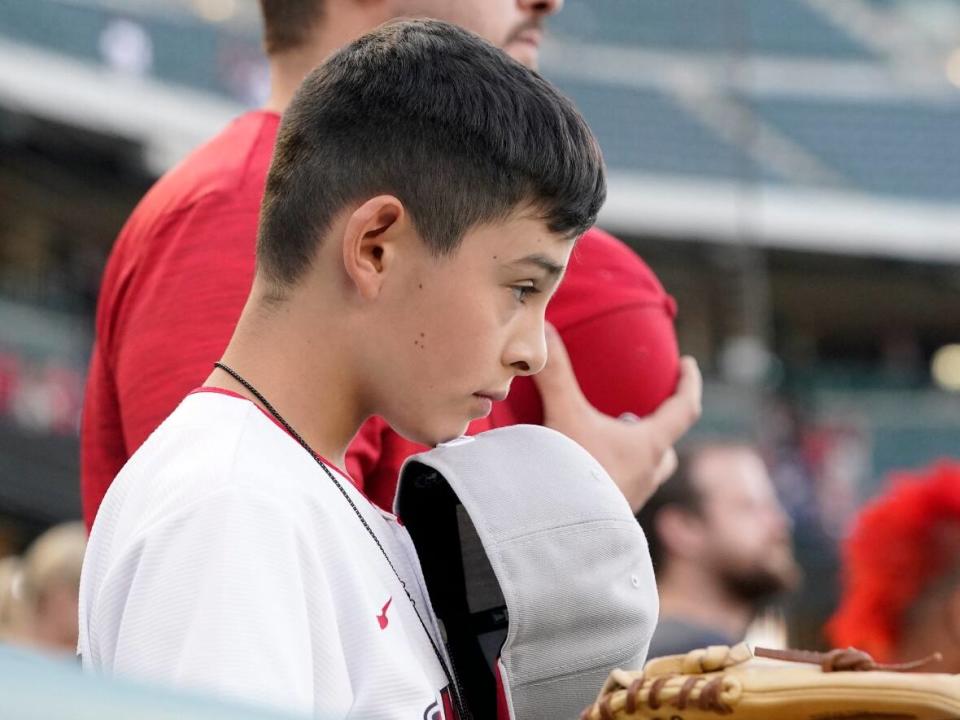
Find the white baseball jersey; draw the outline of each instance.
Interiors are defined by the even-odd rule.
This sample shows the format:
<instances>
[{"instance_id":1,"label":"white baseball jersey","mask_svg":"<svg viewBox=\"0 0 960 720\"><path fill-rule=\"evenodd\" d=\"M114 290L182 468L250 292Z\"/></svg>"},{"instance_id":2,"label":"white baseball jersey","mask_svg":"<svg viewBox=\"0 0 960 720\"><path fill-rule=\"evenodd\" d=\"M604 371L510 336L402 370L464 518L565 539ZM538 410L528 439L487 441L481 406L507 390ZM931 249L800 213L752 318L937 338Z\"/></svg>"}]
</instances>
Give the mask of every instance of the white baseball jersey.
<instances>
[{"instance_id":1,"label":"white baseball jersey","mask_svg":"<svg viewBox=\"0 0 960 720\"><path fill-rule=\"evenodd\" d=\"M333 720L339 718L430 720L450 719L447 678L416 612L442 648L411 538L392 516L376 508L336 468L332 469L379 540L416 603L416 611L381 552L339 490L312 457L259 407L233 393L205 389L191 394L130 459L111 486L95 520L83 567L79 604L79 649L85 669L178 685Z\"/></svg>"}]
</instances>

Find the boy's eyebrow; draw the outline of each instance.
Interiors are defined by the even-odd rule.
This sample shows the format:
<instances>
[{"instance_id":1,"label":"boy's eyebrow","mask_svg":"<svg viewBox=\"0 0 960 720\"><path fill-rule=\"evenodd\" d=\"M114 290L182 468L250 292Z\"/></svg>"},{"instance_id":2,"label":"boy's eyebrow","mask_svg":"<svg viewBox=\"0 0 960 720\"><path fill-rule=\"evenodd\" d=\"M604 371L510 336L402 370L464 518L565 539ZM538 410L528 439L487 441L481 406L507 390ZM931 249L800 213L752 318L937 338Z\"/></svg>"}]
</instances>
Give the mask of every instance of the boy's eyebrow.
<instances>
[{"instance_id":1,"label":"boy's eyebrow","mask_svg":"<svg viewBox=\"0 0 960 720\"><path fill-rule=\"evenodd\" d=\"M516 265L523 264L532 264L544 270L551 276L558 276L562 274L565 269L565 266L557 263L553 260L545 255L537 253L519 259L510 264Z\"/></svg>"}]
</instances>

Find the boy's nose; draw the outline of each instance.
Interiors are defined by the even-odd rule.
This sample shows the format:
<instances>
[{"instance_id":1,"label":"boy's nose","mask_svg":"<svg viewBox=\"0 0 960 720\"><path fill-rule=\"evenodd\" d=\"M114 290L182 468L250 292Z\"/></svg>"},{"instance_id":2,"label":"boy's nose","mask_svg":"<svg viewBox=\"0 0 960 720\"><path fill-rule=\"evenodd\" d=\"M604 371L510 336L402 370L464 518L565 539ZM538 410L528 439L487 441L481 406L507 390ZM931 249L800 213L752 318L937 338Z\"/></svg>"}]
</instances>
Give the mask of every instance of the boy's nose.
<instances>
[{"instance_id":1,"label":"boy's nose","mask_svg":"<svg viewBox=\"0 0 960 720\"><path fill-rule=\"evenodd\" d=\"M522 9L535 12L544 15L550 15L559 12L562 8L564 0L517 0Z\"/></svg>"},{"instance_id":2,"label":"boy's nose","mask_svg":"<svg viewBox=\"0 0 960 720\"><path fill-rule=\"evenodd\" d=\"M523 337L516 340L510 347L506 361L514 370L516 374L525 376L535 374L541 371L546 364L547 356L547 349L543 323L539 323L535 332L525 333Z\"/></svg>"}]
</instances>

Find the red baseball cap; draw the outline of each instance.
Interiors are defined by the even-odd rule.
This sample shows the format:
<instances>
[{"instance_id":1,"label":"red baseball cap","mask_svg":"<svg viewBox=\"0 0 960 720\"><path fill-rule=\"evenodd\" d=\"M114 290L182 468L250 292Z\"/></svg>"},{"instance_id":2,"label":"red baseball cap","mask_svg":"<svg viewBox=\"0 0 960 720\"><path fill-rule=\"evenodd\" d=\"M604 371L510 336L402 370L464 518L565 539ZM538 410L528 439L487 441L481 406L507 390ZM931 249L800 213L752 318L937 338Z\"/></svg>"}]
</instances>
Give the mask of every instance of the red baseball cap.
<instances>
[{"instance_id":1,"label":"red baseball cap","mask_svg":"<svg viewBox=\"0 0 960 720\"><path fill-rule=\"evenodd\" d=\"M561 334L585 397L600 411L615 416L629 412L641 417L649 414L674 393L679 375L679 354L674 322L677 306L650 268L633 250L612 236L598 229L592 229L581 238L572 254L567 272L547 311L547 318ZM541 424L543 406L532 378L518 378L514 381L509 397L495 409L491 427L519 423Z\"/></svg>"}]
</instances>

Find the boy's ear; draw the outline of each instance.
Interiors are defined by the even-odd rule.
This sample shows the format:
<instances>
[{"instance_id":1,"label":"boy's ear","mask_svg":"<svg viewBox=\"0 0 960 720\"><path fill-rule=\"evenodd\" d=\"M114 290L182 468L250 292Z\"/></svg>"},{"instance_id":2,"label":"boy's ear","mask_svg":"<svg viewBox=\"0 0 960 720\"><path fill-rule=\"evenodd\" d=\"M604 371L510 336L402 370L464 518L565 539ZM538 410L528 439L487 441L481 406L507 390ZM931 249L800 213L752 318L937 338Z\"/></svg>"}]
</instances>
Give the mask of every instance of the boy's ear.
<instances>
[{"instance_id":1,"label":"boy's ear","mask_svg":"<svg viewBox=\"0 0 960 720\"><path fill-rule=\"evenodd\" d=\"M354 210L347 219L342 238L342 247L344 270L363 299L374 299L379 293L387 272L392 265L395 256L397 241L409 225L409 218L401 201L394 196L381 195L368 200Z\"/></svg>"}]
</instances>

